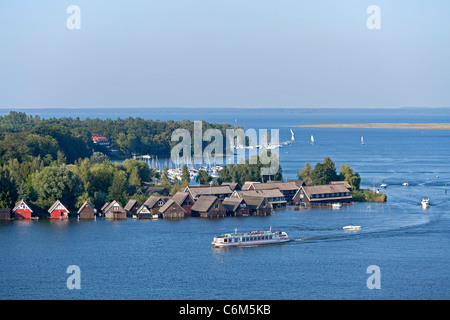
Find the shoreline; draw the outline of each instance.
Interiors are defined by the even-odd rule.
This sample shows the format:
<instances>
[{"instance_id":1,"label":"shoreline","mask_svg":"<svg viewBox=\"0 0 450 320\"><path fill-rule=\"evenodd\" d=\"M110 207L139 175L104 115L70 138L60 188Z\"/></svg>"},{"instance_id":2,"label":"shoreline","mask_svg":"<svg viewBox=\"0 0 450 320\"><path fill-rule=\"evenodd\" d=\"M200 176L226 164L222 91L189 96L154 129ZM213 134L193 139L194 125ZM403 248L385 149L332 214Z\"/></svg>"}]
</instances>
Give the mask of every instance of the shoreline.
<instances>
[{"instance_id":1,"label":"shoreline","mask_svg":"<svg viewBox=\"0 0 450 320\"><path fill-rule=\"evenodd\" d=\"M450 130L450 123L368 123L366 124L326 124L304 125L297 125L297 127L322 128L353 128L376 129L419 129Z\"/></svg>"}]
</instances>

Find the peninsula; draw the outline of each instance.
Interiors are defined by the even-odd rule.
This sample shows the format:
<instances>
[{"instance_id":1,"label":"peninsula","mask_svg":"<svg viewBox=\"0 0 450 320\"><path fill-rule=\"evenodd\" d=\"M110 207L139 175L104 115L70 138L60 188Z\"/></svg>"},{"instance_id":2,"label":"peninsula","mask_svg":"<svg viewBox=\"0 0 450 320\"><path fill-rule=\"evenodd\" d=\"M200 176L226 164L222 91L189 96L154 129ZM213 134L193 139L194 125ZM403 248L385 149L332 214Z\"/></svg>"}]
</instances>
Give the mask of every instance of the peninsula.
<instances>
[{"instance_id":1,"label":"peninsula","mask_svg":"<svg viewBox=\"0 0 450 320\"><path fill-rule=\"evenodd\" d=\"M366 124L326 124L304 125L299 125L296 127L306 127L327 128L352 128L383 129L433 129L446 130L450 130L450 123L368 123Z\"/></svg>"}]
</instances>

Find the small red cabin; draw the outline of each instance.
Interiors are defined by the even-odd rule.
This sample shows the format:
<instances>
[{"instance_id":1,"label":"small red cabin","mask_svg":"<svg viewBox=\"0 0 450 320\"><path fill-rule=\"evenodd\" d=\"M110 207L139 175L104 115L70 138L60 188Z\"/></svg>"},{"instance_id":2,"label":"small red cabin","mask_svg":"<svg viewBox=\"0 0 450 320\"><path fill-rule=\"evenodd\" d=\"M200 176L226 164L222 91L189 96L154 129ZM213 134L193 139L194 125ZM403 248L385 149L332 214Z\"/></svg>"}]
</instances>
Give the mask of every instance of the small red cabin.
<instances>
[{"instance_id":1,"label":"small red cabin","mask_svg":"<svg viewBox=\"0 0 450 320\"><path fill-rule=\"evenodd\" d=\"M17 218L27 219L31 219L31 215L33 211L30 208L24 201L23 199L17 202L16 202L15 206L13 209L14 216Z\"/></svg>"},{"instance_id":2,"label":"small red cabin","mask_svg":"<svg viewBox=\"0 0 450 320\"><path fill-rule=\"evenodd\" d=\"M48 212L50 215L50 219L66 219L68 218L68 214L69 212L59 200L57 200L50 208L48 211Z\"/></svg>"}]
</instances>

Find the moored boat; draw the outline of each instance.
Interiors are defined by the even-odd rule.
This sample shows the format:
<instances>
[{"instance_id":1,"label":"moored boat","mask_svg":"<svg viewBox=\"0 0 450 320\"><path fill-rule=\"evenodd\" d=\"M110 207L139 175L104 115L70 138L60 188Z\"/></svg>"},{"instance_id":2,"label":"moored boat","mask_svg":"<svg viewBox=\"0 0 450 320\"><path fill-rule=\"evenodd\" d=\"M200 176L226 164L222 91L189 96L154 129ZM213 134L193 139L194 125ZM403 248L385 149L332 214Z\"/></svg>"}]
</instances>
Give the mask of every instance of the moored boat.
<instances>
[{"instance_id":1,"label":"moored boat","mask_svg":"<svg viewBox=\"0 0 450 320\"><path fill-rule=\"evenodd\" d=\"M332 205L332 209L340 209L342 206L342 204L340 203L333 203Z\"/></svg>"},{"instance_id":2,"label":"moored boat","mask_svg":"<svg viewBox=\"0 0 450 320\"><path fill-rule=\"evenodd\" d=\"M345 226L341 229L348 231L357 231L361 230L361 226L357 225L347 225L349 226Z\"/></svg>"},{"instance_id":3,"label":"moored boat","mask_svg":"<svg viewBox=\"0 0 450 320\"><path fill-rule=\"evenodd\" d=\"M257 231L238 233L236 228L234 233L229 233L219 236L215 236L213 241L211 243L216 247L244 246L250 246L268 244L281 243L290 241L290 239L286 232L280 231L272 231L271 229L268 231Z\"/></svg>"}]
</instances>

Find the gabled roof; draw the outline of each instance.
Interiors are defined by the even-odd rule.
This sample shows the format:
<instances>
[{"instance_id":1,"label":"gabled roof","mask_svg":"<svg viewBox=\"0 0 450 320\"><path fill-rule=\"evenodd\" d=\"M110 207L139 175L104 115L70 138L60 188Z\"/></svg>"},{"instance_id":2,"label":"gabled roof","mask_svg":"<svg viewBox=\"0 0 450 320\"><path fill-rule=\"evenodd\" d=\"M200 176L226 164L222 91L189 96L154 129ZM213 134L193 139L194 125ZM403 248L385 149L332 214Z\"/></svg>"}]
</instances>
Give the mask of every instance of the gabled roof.
<instances>
[{"instance_id":1,"label":"gabled roof","mask_svg":"<svg viewBox=\"0 0 450 320\"><path fill-rule=\"evenodd\" d=\"M260 209L263 205L264 204L269 202L264 198L260 197L244 196L244 200L245 200L250 209L256 210Z\"/></svg>"},{"instance_id":2,"label":"gabled roof","mask_svg":"<svg viewBox=\"0 0 450 320\"><path fill-rule=\"evenodd\" d=\"M237 195L238 197L249 196L257 197L270 198L283 198L284 200L284 196L279 189L269 189L267 190L248 190L234 191L233 195Z\"/></svg>"},{"instance_id":3,"label":"gabled roof","mask_svg":"<svg viewBox=\"0 0 450 320\"><path fill-rule=\"evenodd\" d=\"M277 182L273 182L261 183L253 184L254 189L257 190L264 190L279 189L280 191L291 190L298 190L298 188L299 188L295 182L285 182L275 181Z\"/></svg>"},{"instance_id":4,"label":"gabled roof","mask_svg":"<svg viewBox=\"0 0 450 320\"><path fill-rule=\"evenodd\" d=\"M79 215L81 211L87 206L89 206L95 213L95 210L93 206L86 201L85 201L82 206L81 206L77 212Z\"/></svg>"},{"instance_id":5,"label":"gabled roof","mask_svg":"<svg viewBox=\"0 0 450 320\"><path fill-rule=\"evenodd\" d=\"M200 212L204 212L208 211L211 207L218 199L217 197L213 196L202 196L198 198L198 199L191 208L191 210Z\"/></svg>"},{"instance_id":6,"label":"gabled roof","mask_svg":"<svg viewBox=\"0 0 450 320\"><path fill-rule=\"evenodd\" d=\"M185 201L188 196L189 198L189 193L187 192L182 192L180 191L176 193L172 198L177 204L182 205L183 202Z\"/></svg>"},{"instance_id":7,"label":"gabled roof","mask_svg":"<svg viewBox=\"0 0 450 320\"><path fill-rule=\"evenodd\" d=\"M236 210L242 202L246 203L246 201L242 198L225 198L222 203L227 209L229 211L236 211Z\"/></svg>"},{"instance_id":8,"label":"gabled roof","mask_svg":"<svg viewBox=\"0 0 450 320\"><path fill-rule=\"evenodd\" d=\"M23 199L20 200L15 203L15 204L14 208L12 210L13 212L17 210L19 206L23 203L27 208L28 209L31 211L29 212L33 212L29 206L27 205Z\"/></svg>"},{"instance_id":9,"label":"gabled roof","mask_svg":"<svg viewBox=\"0 0 450 320\"><path fill-rule=\"evenodd\" d=\"M172 199L169 199L159 210L160 213L165 213L170 207L175 206L179 207L181 209L185 212L185 210L176 202Z\"/></svg>"},{"instance_id":10,"label":"gabled roof","mask_svg":"<svg viewBox=\"0 0 450 320\"><path fill-rule=\"evenodd\" d=\"M165 202L165 199L162 197L154 196L150 196L144 204L145 205L150 208L153 208L160 200L164 202Z\"/></svg>"},{"instance_id":11,"label":"gabled roof","mask_svg":"<svg viewBox=\"0 0 450 320\"><path fill-rule=\"evenodd\" d=\"M138 206L140 205L138 201L134 199L130 199L124 208L127 212L128 211L132 210L133 206L137 205Z\"/></svg>"},{"instance_id":12,"label":"gabled roof","mask_svg":"<svg viewBox=\"0 0 450 320\"><path fill-rule=\"evenodd\" d=\"M54 204L48 209L48 213L49 213L53 212L58 205L61 205L65 211L69 212L70 211L66 209L68 208L64 208L66 207L58 200L56 200Z\"/></svg>"},{"instance_id":13,"label":"gabled roof","mask_svg":"<svg viewBox=\"0 0 450 320\"><path fill-rule=\"evenodd\" d=\"M117 201L114 200L108 204L104 209L105 212L109 211L112 207L117 206L119 207L119 212L125 212L125 211L122 207Z\"/></svg>"},{"instance_id":14,"label":"gabled roof","mask_svg":"<svg viewBox=\"0 0 450 320\"><path fill-rule=\"evenodd\" d=\"M146 214L150 213L150 211L146 205L144 204L145 205L141 205L136 212L137 214L146 213Z\"/></svg>"},{"instance_id":15,"label":"gabled roof","mask_svg":"<svg viewBox=\"0 0 450 320\"><path fill-rule=\"evenodd\" d=\"M231 189L228 185L222 186L224 185L220 186L213 186L197 187L191 188L193 187L187 187L184 191L189 191L192 197L195 198L205 195L225 194L229 194L231 195L233 191Z\"/></svg>"},{"instance_id":16,"label":"gabled roof","mask_svg":"<svg viewBox=\"0 0 450 320\"><path fill-rule=\"evenodd\" d=\"M262 182L252 181L246 181L242 187L241 190L247 190L251 187L250 186L261 183Z\"/></svg>"},{"instance_id":17,"label":"gabled roof","mask_svg":"<svg viewBox=\"0 0 450 320\"><path fill-rule=\"evenodd\" d=\"M350 192L343 184L340 184L336 185L325 185L309 186L305 186L301 187L301 191L302 189L310 201L319 201L325 199L323 198L311 198L312 195L329 194L336 194L340 193L344 195L340 196L336 195L332 197L328 197L328 199L350 199L353 197L350 195L345 195L345 194Z\"/></svg>"}]
</instances>

